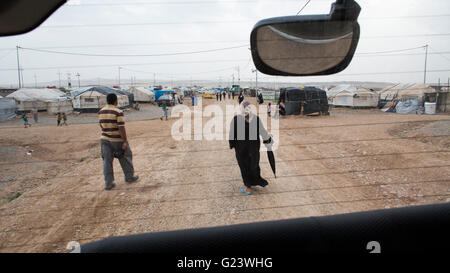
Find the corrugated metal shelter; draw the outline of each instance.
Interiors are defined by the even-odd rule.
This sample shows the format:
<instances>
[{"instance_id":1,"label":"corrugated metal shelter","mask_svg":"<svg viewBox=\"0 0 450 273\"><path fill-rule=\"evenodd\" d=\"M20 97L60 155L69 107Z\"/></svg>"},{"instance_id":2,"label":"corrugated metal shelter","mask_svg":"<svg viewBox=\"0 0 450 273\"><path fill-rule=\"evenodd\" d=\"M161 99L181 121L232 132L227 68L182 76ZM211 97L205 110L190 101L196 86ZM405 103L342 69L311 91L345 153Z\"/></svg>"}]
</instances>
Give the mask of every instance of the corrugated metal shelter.
<instances>
[{"instance_id":1,"label":"corrugated metal shelter","mask_svg":"<svg viewBox=\"0 0 450 273\"><path fill-rule=\"evenodd\" d=\"M126 91L129 93L132 93L134 96L134 101L141 102L154 102L155 100L155 96L154 92L144 87L132 87Z\"/></svg>"},{"instance_id":2,"label":"corrugated metal shelter","mask_svg":"<svg viewBox=\"0 0 450 273\"><path fill-rule=\"evenodd\" d=\"M22 88L6 96L9 98L14 98L17 102L17 110L23 112L32 110L37 111L48 110L49 104L58 103L69 104L70 99L62 92L56 89L40 88L42 89L32 88Z\"/></svg>"},{"instance_id":3,"label":"corrugated metal shelter","mask_svg":"<svg viewBox=\"0 0 450 273\"><path fill-rule=\"evenodd\" d=\"M16 112L17 108L16 100L12 98L5 98L1 97L0 100L0 121L3 121L12 118L16 116Z\"/></svg>"},{"instance_id":4,"label":"corrugated metal shelter","mask_svg":"<svg viewBox=\"0 0 450 273\"><path fill-rule=\"evenodd\" d=\"M329 103L335 106L358 107L377 107L379 102L379 97L377 93L369 89L363 87L359 87L351 85L339 85L327 91Z\"/></svg>"},{"instance_id":5,"label":"corrugated metal shelter","mask_svg":"<svg viewBox=\"0 0 450 273\"><path fill-rule=\"evenodd\" d=\"M87 112L95 112L106 106L107 103L106 98L108 94L116 94L118 101L118 108L125 108L130 107L132 99L131 95L129 93L103 86L91 86L72 91L71 94L73 98L72 103L73 103L73 107L76 111Z\"/></svg>"}]
</instances>

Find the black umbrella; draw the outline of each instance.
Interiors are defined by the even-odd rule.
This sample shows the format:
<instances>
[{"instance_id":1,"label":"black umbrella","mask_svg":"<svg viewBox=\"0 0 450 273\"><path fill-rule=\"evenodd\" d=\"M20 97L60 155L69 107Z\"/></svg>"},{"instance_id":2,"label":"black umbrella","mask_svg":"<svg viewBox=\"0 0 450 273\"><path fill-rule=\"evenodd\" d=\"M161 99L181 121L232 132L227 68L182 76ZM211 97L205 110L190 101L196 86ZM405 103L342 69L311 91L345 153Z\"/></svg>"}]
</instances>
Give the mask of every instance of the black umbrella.
<instances>
[{"instance_id":1,"label":"black umbrella","mask_svg":"<svg viewBox=\"0 0 450 273\"><path fill-rule=\"evenodd\" d=\"M273 151L268 150L267 152L268 158L270 165L276 179L276 170L275 159Z\"/></svg>"}]
</instances>

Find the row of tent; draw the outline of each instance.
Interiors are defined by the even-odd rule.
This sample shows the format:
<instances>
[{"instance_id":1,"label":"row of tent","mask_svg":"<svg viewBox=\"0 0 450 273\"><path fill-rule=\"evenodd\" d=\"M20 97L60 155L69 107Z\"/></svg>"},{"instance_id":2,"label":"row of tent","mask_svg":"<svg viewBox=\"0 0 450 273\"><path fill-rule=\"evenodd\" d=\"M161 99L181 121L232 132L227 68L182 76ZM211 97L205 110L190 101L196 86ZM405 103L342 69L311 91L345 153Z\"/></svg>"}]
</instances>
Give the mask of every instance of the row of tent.
<instances>
[{"instance_id":1,"label":"row of tent","mask_svg":"<svg viewBox=\"0 0 450 273\"><path fill-rule=\"evenodd\" d=\"M398 84L387 87L378 92L364 87L351 85L340 85L332 88L327 91L328 100L330 105L352 107L382 107L389 102L396 101L409 101L407 100L415 101L419 104L423 104L428 96L436 94L436 90L428 85L422 84Z\"/></svg>"},{"instance_id":2,"label":"row of tent","mask_svg":"<svg viewBox=\"0 0 450 273\"><path fill-rule=\"evenodd\" d=\"M5 120L15 116L15 112L41 111L45 111L52 113L64 112L69 114L74 111L85 112L93 112L97 111L106 105L106 96L112 93L117 95L118 99L118 107L125 108L132 106L134 102L155 102L162 94L171 93L171 90L163 90L153 91L143 87L132 87L126 91L122 91L104 86L92 86L75 90L67 94L57 89L41 88L21 88L10 94L5 98L0 98L0 120Z\"/></svg>"}]
</instances>

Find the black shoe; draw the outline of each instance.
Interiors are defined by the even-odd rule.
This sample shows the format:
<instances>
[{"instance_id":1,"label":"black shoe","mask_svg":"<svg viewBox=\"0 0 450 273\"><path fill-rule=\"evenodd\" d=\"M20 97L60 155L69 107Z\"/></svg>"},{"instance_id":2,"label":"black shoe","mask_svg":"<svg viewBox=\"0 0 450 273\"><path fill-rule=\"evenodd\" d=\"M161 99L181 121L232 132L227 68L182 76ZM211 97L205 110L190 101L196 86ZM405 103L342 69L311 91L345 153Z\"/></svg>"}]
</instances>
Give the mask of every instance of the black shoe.
<instances>
[{"instance_id":1,"label":"black shoe","mask_svg":"<svg viewBox=\"0 0 450 273\"><path fill-rule=\"evenodd\" d=\"M126 180L125 182L130 184L136 182L139 178L139 176L134 176L131 178Z\"/></svg>"},{"instance_id":2,"label":"black shoe","mask_svg":"<svg viewBox=\"0 0 450 273\"><path fill-rule=\"evenodd\" d=\"M114 189L116 185L114 183L110 184L110 185L105 187L105 188L103 189L108 191L113 189L113 187Z\"/></svg>"}]
</instances>

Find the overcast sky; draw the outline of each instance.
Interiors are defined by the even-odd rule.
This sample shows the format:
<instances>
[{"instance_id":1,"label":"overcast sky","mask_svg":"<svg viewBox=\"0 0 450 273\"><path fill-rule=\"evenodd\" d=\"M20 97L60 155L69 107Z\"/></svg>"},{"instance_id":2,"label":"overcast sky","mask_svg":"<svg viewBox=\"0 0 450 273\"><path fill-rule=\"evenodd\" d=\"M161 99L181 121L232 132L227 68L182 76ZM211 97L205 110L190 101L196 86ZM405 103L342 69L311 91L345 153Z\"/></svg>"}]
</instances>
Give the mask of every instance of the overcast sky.
<instances>
[{"instance_id":1,"label":"overcast sky","mask_svg":"<svg viewBox=\"0 0 450 273\"><path fill-rule=\"evenodd\" d=\"M129 82L131 77L153 80L153 72L157 79L194 80L206 79L230 82L234 73L237 81L237 68L239 65L241 80L254 80L254 67L248 47L250 32L258 20L270 17L295 15L307 1L277 0L244 1L228 0L215 1L211 0L91 0L73 0L64 5L36 30L22 35L0 38L0 85L6 87L18 84L16 54L15 47L42 48L59 51L100 54L160 54L206 50L238 46L244 47L217 52L188 55L149 57L96 57L63 55L21 50L20 57L25 86L34 86L35 76L38 82L58 80L58 71L65 82L69 72L74 82L76 72L80 74L80 79L118 79L118 65L123 67L120 78ZM402 74L395 72L424 71L425 49L418 49L400 53L411 55L395 56L375 55L368 56L361 53L396 50L430 45L430 52L450 52L450 0L358 0L362 10L359 18L361 37L354 59L347 69L336 75L313 77L277 77L278 81L306 82L311 81L372 81L395 82L423 82L423 72ZM429 54L427 82L446 82L450 74L450 53ZM312 0L301 14L328 14L332 0ZM260 81L274 81L275 77L259 74ZM425 36L424 34L448 34L435 36ZM434 70L447 70L442 72L430 72ZM385 73L363 75L365 73Z\"/></svg>"}]
</instances>

